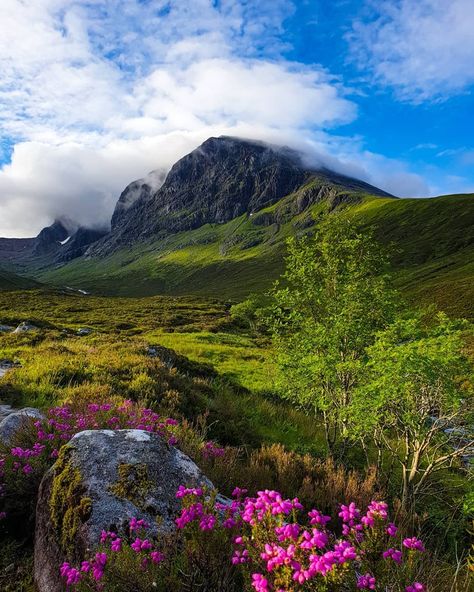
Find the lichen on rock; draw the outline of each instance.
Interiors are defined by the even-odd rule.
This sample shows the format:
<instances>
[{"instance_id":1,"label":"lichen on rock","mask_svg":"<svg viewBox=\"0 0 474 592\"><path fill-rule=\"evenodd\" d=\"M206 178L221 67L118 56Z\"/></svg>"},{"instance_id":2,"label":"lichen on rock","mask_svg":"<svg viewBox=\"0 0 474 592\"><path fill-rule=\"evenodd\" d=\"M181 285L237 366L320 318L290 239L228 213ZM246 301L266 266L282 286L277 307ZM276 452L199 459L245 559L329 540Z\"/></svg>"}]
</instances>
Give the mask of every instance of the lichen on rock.
<instances>
[{"instance_id":1,"label":"lichen on rock","mask_svg":"<svg viewBox=\"0 0 474 592\"><path fill-rule=\"evenodd\" d=\"M153 483L149 478L148 468L146 464L142 463L135 464L121 463L118 467L118 480L109 487L109 491L114 494L117 498L128 500L142 510L146 510L146 502L151 490L153 487Z\"/></svg>"},{"instance_id":2,"label":"lichen on rock","mask_svg":"<svg viewBox=\"0 0 474 592\"><path fill-rule=\"evenodd\" d=\"M74 547L79 528L87 521L91 512L92 500L84 495L85 490L80 471L73 463L71 458L72 447L64 446L54 467L54 476L52 481L51 494L49 505L51 522L56 531L59 544L66 556L70 556Z\"/></svg>"}]
</instances>

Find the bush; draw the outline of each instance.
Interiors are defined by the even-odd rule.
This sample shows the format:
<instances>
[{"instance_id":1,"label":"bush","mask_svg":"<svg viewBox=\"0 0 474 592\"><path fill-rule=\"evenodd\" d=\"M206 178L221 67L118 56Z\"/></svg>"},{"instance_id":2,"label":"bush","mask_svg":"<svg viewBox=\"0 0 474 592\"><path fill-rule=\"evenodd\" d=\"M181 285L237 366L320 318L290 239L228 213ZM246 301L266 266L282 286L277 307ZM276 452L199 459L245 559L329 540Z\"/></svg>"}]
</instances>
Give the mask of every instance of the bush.
<instances>
[{"instance_id":1,"label":"bush","mask_svg":"<svg viewBox=\"0 0 474 592\"><path fill-rule=\"evenodd\" d=\"M170 540L154 540L146 534L144 521L131 520L129 533L102 532L102 546L92 559L76 568L65 562L60 570L68 586L83 590L143 591L153 589L168 590L175 573L180 575L173 583L173 590L200 590L227 592L242 590L257 592L320 592L342 590L389 590L393 592L425 592L425 585L417 581L425 549L423 543L415 537L401 539L396 526L388 520L388 505L380 501L371 501L363 515L353 502L340 508L341 528L327 528L331 518L314 508L305 514L298 498L290 500L273 490L260 491L255 498L244 497L247 490L235 488L232 502L220 500L216 493L180 486L176 496L183 499L183 508L175 523L181 534Z\"/></svg>"}]
</instances>

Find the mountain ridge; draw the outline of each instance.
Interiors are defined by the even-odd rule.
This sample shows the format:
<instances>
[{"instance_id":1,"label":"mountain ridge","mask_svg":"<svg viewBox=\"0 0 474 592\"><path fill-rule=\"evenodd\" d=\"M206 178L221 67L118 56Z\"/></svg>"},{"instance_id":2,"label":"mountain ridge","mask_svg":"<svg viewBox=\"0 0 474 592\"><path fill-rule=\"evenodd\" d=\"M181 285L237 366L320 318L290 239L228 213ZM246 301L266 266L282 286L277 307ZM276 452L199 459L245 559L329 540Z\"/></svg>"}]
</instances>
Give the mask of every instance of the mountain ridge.
<instances>
[{"instance_id":1,"label":"mountain ridge","mask_svg":"<svg viewBox=\"0 0 474 592\"><path fill-rule=\"evenodd\" d=\"M245 213L250 214L276 202L301 187L317 174L331 183L371 192L376 195L389 196L386 192L360 181L346 177L325 169L310 167L304 164L300 153L287 147L276 147L260 142L235 138L228 136L208 138L204 143L175 163L154 192L147 179L132 182L121 195L112 218L111 232L88 249L87 256L106 256L123 246L143 241L153 236L171 234L186 230L193 230L208 223L222 224L236 218ZM122 207L131 193L133 197L127 208Z\"/></svg>"},{"instance_id":2,"label":"mountain ridge","mask_svg":"<svg viewBox=\"0 0 474 592\"><path fill-rule=\"evenodd\" d=\"M193 294L238 300L250 292L265 290L282 272L286 238L313 232L322 216L337 211L352 218L361 229L372 227L382 244L395 243L399 252L393 260L397 283L407 294L428 302L436 300L442 307L473 316L474 287L474 196L466 195L421 199L398 199L366 183L322 168L310 167L292 150L234 138L208 138L204 144L178 161L167 174L158 170L126 187L120 196L112 221L111 231L103 236L89 237L71 257L59 258L58 252L53 258L25 262L24 252L31 248L31 239L19 239L11 255L23 261L23 267L12 265L12 269L58 286L69 286L109 295ZM68 244L74 242L72 238L57 251L66 254Z\"/></svg>"}]
</instances>

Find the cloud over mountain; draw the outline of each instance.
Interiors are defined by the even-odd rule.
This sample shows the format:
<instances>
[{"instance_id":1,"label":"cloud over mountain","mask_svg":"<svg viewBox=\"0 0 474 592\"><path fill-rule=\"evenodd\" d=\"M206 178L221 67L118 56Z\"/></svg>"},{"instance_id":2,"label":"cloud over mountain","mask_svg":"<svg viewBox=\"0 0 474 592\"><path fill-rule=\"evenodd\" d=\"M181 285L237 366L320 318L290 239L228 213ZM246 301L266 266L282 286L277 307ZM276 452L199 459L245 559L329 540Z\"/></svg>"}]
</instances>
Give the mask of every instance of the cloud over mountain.
<instances>
[{"instance_id":1,"label":"cloud over mountain","mask_svg":"<svg viewBox=\"0 0 474 592\"><path fill-rule=\"evenodd\" d=\"M416 194L430 191L421 178L408 172L402 163L388 167L385 159L362 150L359 139L334 134L336 126L352 122L357 115L357 106L340 80L320 65L298 63L287 58L288 45L282 34L284 22L295 9L293 2L264 0L257 6L236 0L228 0L218 3L202 0L177 2L128 0L36 0L33 4L16 0L2 0L0 14L0 131L9 141L3 151L11 155L0 170L0 235L29 236L56 217L66 214L82 224L105 225L109 220L117 197L126 184L156 168L166 168L211 135L230 134L292 145L348 174L356 167L361 177L396 193Z\"/></svg>"}]
</instances>

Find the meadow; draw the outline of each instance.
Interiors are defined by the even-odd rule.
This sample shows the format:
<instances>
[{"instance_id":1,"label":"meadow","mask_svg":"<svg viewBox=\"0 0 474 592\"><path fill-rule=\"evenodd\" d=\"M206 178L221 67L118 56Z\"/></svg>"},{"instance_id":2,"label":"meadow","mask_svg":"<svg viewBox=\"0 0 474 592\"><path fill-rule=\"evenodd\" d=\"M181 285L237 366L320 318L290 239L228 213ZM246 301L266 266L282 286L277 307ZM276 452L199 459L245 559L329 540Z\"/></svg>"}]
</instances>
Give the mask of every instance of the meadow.
<instances>
[{"instance_id":1,"label":"meadow","mask_svg":"<svg viewBox=\"0 0 474 592\"><path fill-rule=\"evenodd\" d=\"M161 296L137 298L112 298L83 295L52 289L0 293L0 324L15 326L24 320L34 324L38 330L17 334L0 334L0 359L8 359L20 365L0 379L0 400L15 407L34 406L45 410L58 405L82 406L90 402L131 400L177 419L184 424L183 448L203 467L220 490L229 495L235 484L248 486L251 491L271 486L289 496L298 495L305 503L314 504L331 515L337 515L338 504L356 500L361 506L382 495L397 506L397 488L376 479L373 467L367 467L365 453L357 446L352 447L344 466L327 459L323 429L319 420L277 396L274 383L276 371L270 338L237 322L230 314L231 303L213 299ZM470 484L460 472L447 470L439 474L423 501L423 512L409 518L398 513L405 533L416 531L435 544L437 560L436 579L451 578L455 553L465 545L467 516L462 510ZM0 579L5 591L31 590L31 539L24 531L20 539L7 538L0 566L15 565L15 578ZM205 440L215 441L227 450L226 463L202 457L200 445Z\"/></svg>"}]
</instances>

